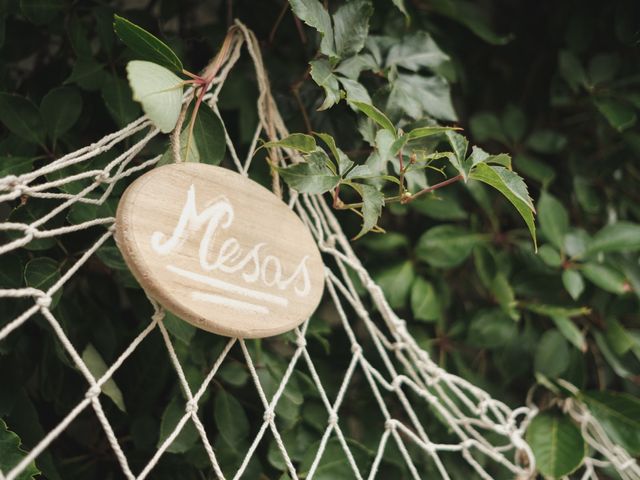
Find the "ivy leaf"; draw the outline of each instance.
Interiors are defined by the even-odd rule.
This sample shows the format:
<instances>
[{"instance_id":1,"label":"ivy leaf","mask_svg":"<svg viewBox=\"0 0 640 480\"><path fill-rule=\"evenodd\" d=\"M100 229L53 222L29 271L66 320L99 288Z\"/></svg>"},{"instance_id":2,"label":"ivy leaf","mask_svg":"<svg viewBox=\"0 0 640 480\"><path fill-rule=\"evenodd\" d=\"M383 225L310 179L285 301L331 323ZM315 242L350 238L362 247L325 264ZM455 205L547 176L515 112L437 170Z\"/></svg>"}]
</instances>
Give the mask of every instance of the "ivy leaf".
<instances>
[{"instance_id":1,"label":"ivy leaf","mask_svg":"<svg viewBox=\"0 0 640 480\"><path fill-rule=\"evenodd\" d=\"M301 163L286 167L277 169L284 181L292 188L302 193L320 194L332 190L340 181L340 177L325 167L321 167L310 163Z\"/></svg>"},{"instance_id":2,"label":"ivy leaf","mask_svg":"<svg viewBox=\"0 0 640 480\"><path fill-rule=\"evenodd\" d=\"M353 105L357 108L368 117L380 126L385 129L392 133L395 139L396 134L396 130L393 124L385 114L373 105L351 100L349 103Z\"/></svg>"},{"instance_id":3,"label":"ivy leaf","mask_svg":"<svg viewBox=\"0 0 640 480\"><path fill-rule=\"evenodd\" d=\"M335 76L327 59L323 59L312 60L310 63L311 67L310 74L315 83L324 89L325 93L325 99L318 109L320 111L325 110L329 108L340 101L340 92L338 78Z\"/></svg>"},{"instance_id":4,"label":"ivy leaf","mask_svg":"<svg viewBox=\"0 0 640 480\"><path fill-rule=\"evenodd\" d=\"M369 30L369 19L373 13L373 9L369 0L353 0L339 7L333 16L335 45L338 57L346 57L351 56L359 52L364 46Z\"/></svg>"},{"instance_id":5,"label":"ivy leaf","mask_svg":"<svg viewBox=\"0 0 640 480\"><path fill-rule=\"evenodd\" d=\"M564 245L564 238L569 229L569 216L564 206L553 196L544 190L538 203L538 214L540 229L543 234L557 249L562 250Z\"/></svg>"},{"instance_id":6,"label":"ivy leaf","mask_svg":"<svg viewBox=\"0 0 640 480\"><path fill-rule=\"evenodd\" d=\"M288 0L295 15L305 23L318 31L321 35L320 51L325 55L336 57L333 29L329 14L324 8L320 1L316 0Z\"/></svg>"},{"instance_id":7,"label":"ivy leaf","mask_svg":"<svg viewBox=\"0 0 640 480\"><path fill-rule=\"evenodd\" d=\"M35 105L28 99L19 95L4 93L0 92L0 121L12 132L28 142L37 144L44 145L45 141L45 134L46 130L40 113Z\"/></svg>"},{"instance_id":8,"label":"ivy leaf","mask_svg":"<svg viewBox=\"0 0 640 480\"><path fill-rule=\"evenodd\" d=\"M602 228L593 238L589 244L585 255L591 256L597 253L604 252L627 251L634 251L640 249L640 225L629 222L621 221Z\"/></svg>"},{"instance_id":9,"label":"ivy leaf","mask_svg":"<svg viewBox=\"0 0 640 480\"><path fill-rule=\"evenodd\" d=\"M43 120L47 127L50 137L53 141L57 140L61 135L65 133L75 124L79 117L82 110L82 97L74 87L60 87L49 91L42 100L40 110Z\"/></svg>"},{"instance_id":10,"label":"ivy leaf","mask_svg":"<svg viewBox=\"0 0 640 480\"><path fill-rule=\"evenodd\" d=\"M0 418L0 470L6 474L20 462L27 454L21 447L21 440L15 433L10 430L4 420ZM30 480L40 473L34 462L31 462L20 475L16 476L16 480Z\"/></svg>"},{"instance_id":11,"label":"ivy leaf","mask_svg":"<svg viewBox=\"0 0 640 480\"><path fill-rule=\"evenodd\" d=\"M250 425L243 407L236 398L224 390L220 390L216 396L214 406L214 417L218 430L227 443L233 447L237 447L249 434Z\"/></svg>"},{"instance_id":12,"label":"ivy leaf","mask_svg":"<svg viewBox=\"0 0 640 480\"><path fill-rule=\"evenodd\" d=\"M108 367L100 354L92 344L88 344L82 354L82 359L86 364L88 369L97 380L107 372ZM122 412L126 412L123 396L121 391L112 377L101 386L102 392L109 397Z\"/></svg>"},{"instance_id":13,"label":"ivy leaf","mask_svg":"<svg viewBox=\"0 0 640 480\"><path fill-rule=\"evenodd\" d=\"M316 150L317 146L314 136L298 133L294 133L278 141L266 142L260 146L266 148L279 147L288 148L308 154Z\"/></svg>"},{"instance_id":14,"label":"ivy leaf","mask_svg":"<svg viewBox=\"0 0 640 480\"><path fill-rule=\"evenodd\" d=\"M114 14L114 30L118 36L128 47L145 60L161 65L177 72L183 72L183 67L182 62L171 48L159 39L150 33L126 19Z\"/></svg>"},{"instance_id":15,"label":"ivy leaf","mask_svg":"<svg viewBox=\"0 0 640 480\"><path fill-rule=\"evenodd\" d=\"M433 71L437 70L442 64L449 61L449 57L441 50L428 32L418 31L395 43L389 50L386 63L387 67L392 66L397 66L405 68L414 72L418 72L422 68L427 68Z\"/></svg>"},{"instance_id":16,"label":"ivy leaf","mask_svg":"<svg viewBox=\"0 0 640 480\"><path fill-rule=\"evenodd\" d=\"M164 67L147 61L132 61L127 64L128 80L133 92L133 98L142 104L142 108L156 126L164 133L168 133L175 127L181 110L183 90L182 80Z\"/></svg>"},{"instance_id":17,"label":"ivy leaf","mask_svg":"<svg viewBox=\"0 0 640 480\"><path fill-rule=\"evenodd\" d=\"M484 182L500 191L515 207L525 221L527 225L534 243L534 246L537 250L537 245L535 225L533 215L535 211L532 201L528 193L527 187L523 180L516 173L501 166L490 166L484 163L480 163L471 172L469 178Z\"/></svg>"},{"instance_id":18,"label":"ivy leaf","mask_svg":"<svg viewBox=\"0 0 640 480\"><path fill-rule=\"evenodd\" d=\"M531 422L526 433L526 439L531 447L535 457L538 471L546 477L558 479L567 475L574 471L581 465L586 454L587 446L578 428L567 416L544 412L537 415Z\"/></svg>"},{"instance_id":19,"label":"ivy leaf","mask_svg":"<svg viewBox=\"0 0 640 480\"><path fill-rule=\"evenodd\" d=\"M582 393L579 398L588 405L592 413L599 421L616 444L620 444L633 456L640 456L640 401L637 397L624 393L601 391L591 391Z\"/></svg>"},{"instance_id":20,"label":"ivy leaf","mask_svg":"<svg viewBox=\"0 0 640 480\"><path fill-rule=\"evenodd\" d=\"M363 222L361 230L354 238L355 240L361 237L375 227L384 205L384 194L371 185L351 183L349 185L357 191L361 195L363 204L362 208Z\"/></svg>"}]
</instances>

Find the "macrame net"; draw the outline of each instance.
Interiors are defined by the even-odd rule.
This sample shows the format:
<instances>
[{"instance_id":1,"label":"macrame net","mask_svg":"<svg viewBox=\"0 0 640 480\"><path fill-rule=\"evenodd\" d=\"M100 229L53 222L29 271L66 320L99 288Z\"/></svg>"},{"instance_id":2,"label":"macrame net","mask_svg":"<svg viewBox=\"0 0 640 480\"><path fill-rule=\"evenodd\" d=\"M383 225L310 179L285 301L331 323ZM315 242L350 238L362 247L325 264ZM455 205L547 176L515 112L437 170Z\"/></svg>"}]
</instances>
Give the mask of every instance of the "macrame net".
<instances>
[{"instance_id":1,"label":"macrame net","mask_svg":"<svg viewBox=\"0 0 640 480\"><path fill-rule=\"evenodd\" d=\"M70 340L60 320L52 312L52 298L113 235L114 217L100 217L69 226L51 227L51 221L78 203L101 206L113 193L115 186L129 183L133 175L154 167L160 156L136 163L132 162L159 130L144 116L120 130L31 172L0 178L0 203L23 198L45 198L56 202L55 208L28 223L3 222L0 228L9 240L0 246L0 269L3 256L38 239L53 238L79 231L98 232L92 245L45 291L32 288L0 289L0 302L34 300L32 305L0 329L0 342L25 330L20 328L41 314L87 383L86 395L34 446L22 461L0 474L0 480L14 480L83 412L93 409L126 479L147 478L188 421L195 425L215 478L242 478L261 441L275 441L290 479L314 478L328 449L339 450L348 464L354 479L375 478L385 458L392 454L396 463L403 463L410 478L455 478L461 464L474 478L529 478L535 475L535 460L523 436L527 426L538 410L532 405L513 409L467 381L440 368L416 342L401 319L391 310L382 292L357 259L339 224L321 196L288 193L287 202L312 232L326 263L326 290L324 304L331 302L352 352L346 370L331 373L340 380L336 396L330 396L308 350L306 337L314 320L308 320L293 332L293 347L283 352L289 362L273 393L268 395L248 345L243 339L229 339L197 390L191 388L164 322L164 310L150 298L155 312L148 323L128 345L121 345L119 356L100 378L95 378ZM160 333L184 395L184 413L175 427L141 470L134 472L102 405L101 389L118 369L127 369L127 360L155 329ZM238 349L255 387L255 401L264 408L264 416L240 464L232 471L223 471L217 449L199 415L198 405L217 373L233 349ZM233 44L205 101L220 115L216 102L222 86L245 45L255 66L259 89L258 105L259 121L246 160L242 161L225 130L229 153L238 172L247 177L259 138L263 135L273 141L288 135L271 94L255 35L237 21ZM300 462L290 455L294 446L284 438L276 409L297 370L312 378L326 418L325 430L319 435L313 462L302 472ZM640 467L623 449L615 445L583 404L573 400L562 405L579 425L589 445L589 456L577 474L579 478L600 478L599 472L617 472L622 479L640 479ZM348 387L357 382L357 398L376 404L380 416L369 420L380 425L380 433L373 460L359 461L340 416L341 408L354 398ZM127 150L102 168L95 167L96 157L129 140ZM272 162L299 161L294 151L275 150ZM77 194L58 188L77 184ZM357 289L354 278L364 287L365 293ZM283 342L282 336L264 342Z\"/></svg>"}]
</instances>

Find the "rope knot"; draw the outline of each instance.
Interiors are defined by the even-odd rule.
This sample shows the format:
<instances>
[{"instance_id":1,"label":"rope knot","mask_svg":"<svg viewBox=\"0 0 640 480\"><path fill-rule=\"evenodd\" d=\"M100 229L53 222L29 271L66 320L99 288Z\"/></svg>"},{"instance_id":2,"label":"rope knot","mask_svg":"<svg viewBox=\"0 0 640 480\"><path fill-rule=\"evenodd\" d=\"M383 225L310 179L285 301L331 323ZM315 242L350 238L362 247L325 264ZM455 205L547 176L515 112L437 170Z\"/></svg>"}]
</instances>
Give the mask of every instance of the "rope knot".
<instances>
[{"instance_id":1,"label":"rope knot","mask_svg":"<svg viewBox=\"0 0 640 480\"><path fill-rule=\"evenodd\" d=\"M37 298L35 302L40 308L48 309L51 305L52 301L51 297L43 293L42 294L42 295Z\"/></svg>"},{"instance_id":2,"label":"rope knot","mask_svg":"<svg viewBox=\"0 0 640 480\"><path fill-rule=\"evenodd\" d=\"M263 420L266 422L270 423L274 421L275 415L273 408L270 408L266 410L263 416Z\"/></svg>"},{"instance_id":3,"label":"rope knot","mask_svg":"<svg viewBox=\"0 0 640 480\"><path fill-rule=\"evenodd\" d=\"M328 419L328 424L330 427L334 427L337 425L339 417L338 416L335 412L330 412Z\"/></svg>"},{"instance_id":4,"label":"rope knot","mask_svg":"<svg viewBox=\"0 0 640 480\"><path fill-rule=\"evenodd\" d=\"M89 399L93 399L100 395L101 391L100 387L97 383L88 389L85 395L85 398Z\"/></svg>"},{"instance_id":5,"label":"rope knot","mask_svg":"<svg viewBox=\"0 0 640 480\"><path fill-rule=\"evenodd\" d=\"M110 175L106 172L103 171L95 176L94 179L97 183L108 183L110 180Z\"/></svg>"},{"instance_id":6,"label":"rope knot","mask_svg":"<svg viewBox=\"0 0 640 480\"><path fill-rule=\"evenodd\" d=\"M196 401L192 399L187 402L185 406L185 412L191 414L192 414L198 411L198 405Z\"/></svg>"},{"instance_id":7,"label":"rope knot","mask_svg":"<svg viewBox=\"0 0 640 480\"><path fill-rule=\"evenodd\" d=\"M362 353L362 349L361 345L357 344L353 344L351 347L351 352L352 352L354 356L358 356Z\"/></svg>"},{"instance_id":8,"label":"rope knot","mask_svg":"<svg viewBox=\"0 0 640 480\"><path fill-rule=\"evenodd\" d=\"M30 239L32 239L37 236L38 232L37 228L36 228L31 225L27 225L24 230L25 234L25 237L27 237Z\"/></svg>"},{"instance_id":9,"label":"rope knot","mask_svg":"<svg viewBox=\"0 0 640 480\"><path fill-rule=\"evenodd\" d=\"M296 344L298 348L302 348L306 347L307 343L307 342L304 336L298 336L296 340Z\"/></svg>"},{"instance_id":10,"label":"rope knot","mask_svg":"<svg viewBox=\"0 0 640 480\"><path fill-rule=\"evenodd\" d=\"M395 419L389 419L385 421L385 429L393 431L394 430L397 428L397 423Z\"/></svg>"}]
</instances>

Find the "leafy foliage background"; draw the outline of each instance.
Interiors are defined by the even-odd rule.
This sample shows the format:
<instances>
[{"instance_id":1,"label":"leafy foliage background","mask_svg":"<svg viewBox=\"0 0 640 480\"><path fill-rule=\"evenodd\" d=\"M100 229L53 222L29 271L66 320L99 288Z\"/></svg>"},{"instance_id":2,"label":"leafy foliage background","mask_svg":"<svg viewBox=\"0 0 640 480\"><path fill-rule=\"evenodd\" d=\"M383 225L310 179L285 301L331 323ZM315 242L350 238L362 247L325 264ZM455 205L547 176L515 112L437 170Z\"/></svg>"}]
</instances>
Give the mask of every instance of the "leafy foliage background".
<instances>
[{"instance_id":1,"label":"leafy foliage background","mask_svg":"<svg viewBox=\"0 0 640 480\"><path fill-rule=\"evenodd\" d=\"M260 38L276 99L292 131L327 131L353 160L364 162L376 144L375 132L340 99L340 91L369 97L396 123L410 124L428 117L463 127L470 140L490 152L510 152L515 170L523 176L536 203L540 247L537 256L515 209L496 193L475 183L453 185L406 205L389 205L379 223L388 234L369 233L353 244L419 342L447 368L511 404L520 406L528 396L549 413L530 440L544 442L561 413L556 402L568 394L555 380L571 381L620 445L640 455L640 265L640 218L637 114L640 103L639 11L636 2L531 2L438 0L376 1L363 7L362 18L371 14L369 32L363 30L360 51L353 42L329 44L285 10L285 2L219 1L82 2L7 0L0 3L0 91L0 120L6 127L0 135L0 175L23 172L83 146L137 118L142 111L132 99L123 66L134 57L113 35L113 13L118 13L162 37L195 72L212 58L234 16L241 18ZM30 333L0 342L0 415L7 426L0 434L15 452L14 431L27 450L52 429L87 387L40 319L27 327ZM64 319L74 344L86 346L83 357L97 369L111 360L150 316L150 307L111 244L79 273L56 308L56 317ZM143 465L180 411L178 388L159 337L145 343L109 386L108 415L135 463ZM241 362L227 362L200 412L227 449L219 457L237 463L252 432L252 420L261 414ZM81 416L36 464L46 478L119 478L117 463L93 416ZM1 258L0 285L7 287L50 285L65 265L85 250L90 239L77 236L33 241L27 250ZM256 119L251 65L243 64L222 92L220 107L235 141L247 148ZM278 413L291 423L289 434L299 445L298 460L304 464L310 434L322 424L302 375L288 391ZM224 342L170 317L168 324L194 386ZM208 463L188 426L154 472L154 478L200 478ZM319 368L328 380L349 357L330 312L320 311L313 337ZM376 439L365 431L369 405L354 392L350 411L341 412L364 458ZM282 464L266 445L252 465L252 478L279 478ZM29 219L48 209L45 199L0 206L1 217ZM283 368L277 350L253 343L266 384ZM0 301L0 326L22 311L21 306ZM355 236L361 227L357 216L338 212L346 231ZM65 223L91 217L87 206L72 209ZM158 140L143 153L146 157L166 151L166 141ZM401 477L407 472L389 459L385 470ZM339 65L331 64L318 50L341 55ZM129 330L114 329L112 318L126 318ZM269 182L266 165L257 178ZM343 2L330 1L333 13ZM115 210L117 195L108 207Z\"/></svg>"}]
</instances>

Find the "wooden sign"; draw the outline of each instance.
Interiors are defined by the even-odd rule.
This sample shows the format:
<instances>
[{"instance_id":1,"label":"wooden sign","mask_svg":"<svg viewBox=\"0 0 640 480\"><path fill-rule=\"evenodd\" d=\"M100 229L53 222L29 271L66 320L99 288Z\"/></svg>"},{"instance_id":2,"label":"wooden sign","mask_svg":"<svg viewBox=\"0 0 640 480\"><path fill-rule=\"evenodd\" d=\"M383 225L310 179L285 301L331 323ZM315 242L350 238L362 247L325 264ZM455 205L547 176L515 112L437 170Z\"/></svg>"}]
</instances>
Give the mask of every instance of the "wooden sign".
<instances>
[{"instance_id":1,"label":"wooden sign","mask_svg":"<svg viewBox=\"0 0 640 480\"><path fill-rule=\"evenodd\" d=\"M324 266L318 249L308 229L286 204L260 185L230 170L199 163L182 163L163 166L146 173L130 185L122 197L116 215L116 241L131 271L147 293L174 314L200 328L225 336L252 338L272 336L292 329L309 317L317 307L322 295L324 283Z\"/></svg>"}]
</instances>

